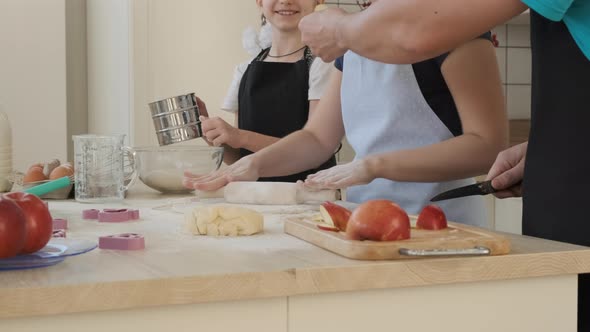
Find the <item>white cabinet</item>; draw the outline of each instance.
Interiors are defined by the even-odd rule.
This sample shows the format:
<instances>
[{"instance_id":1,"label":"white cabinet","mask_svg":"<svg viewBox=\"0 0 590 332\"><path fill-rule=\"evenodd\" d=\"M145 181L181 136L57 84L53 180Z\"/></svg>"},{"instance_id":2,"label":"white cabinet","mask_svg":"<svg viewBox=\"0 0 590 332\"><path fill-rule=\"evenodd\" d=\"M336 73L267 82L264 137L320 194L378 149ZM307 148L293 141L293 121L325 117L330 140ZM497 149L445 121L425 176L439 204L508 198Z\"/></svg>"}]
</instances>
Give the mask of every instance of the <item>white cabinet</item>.
<instances>
[{"instance_id":1,"label":"white cabinet","mask_svg":"<svg viewBox=\"0 0 590 332\"><path fill-rule=\"evenodd\" d=\"M495 199L494 202L495 226L495 230L505 232L517 234L522 234L522 198L509 198L507 199Z\"/></svg>"}]
</instances>

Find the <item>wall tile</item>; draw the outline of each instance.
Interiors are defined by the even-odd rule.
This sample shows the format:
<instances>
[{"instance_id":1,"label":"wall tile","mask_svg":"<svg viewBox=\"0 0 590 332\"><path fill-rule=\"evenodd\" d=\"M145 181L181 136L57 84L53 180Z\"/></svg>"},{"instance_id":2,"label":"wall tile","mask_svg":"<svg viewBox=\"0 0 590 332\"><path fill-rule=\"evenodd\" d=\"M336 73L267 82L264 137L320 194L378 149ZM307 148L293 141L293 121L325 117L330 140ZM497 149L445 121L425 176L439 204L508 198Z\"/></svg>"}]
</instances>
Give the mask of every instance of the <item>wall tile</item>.
<instances>
[{"instance_id":1,"label":"wall tile","mask_svg":"<svg viewBox=\"0 0 590 332\"><path fill-rule=\"evenodd\" d=\"M530 25L507 25L507 47L530 47Z\"/></svg>"},{"instance_id":2,"label":"wall tile","mask_svg":"<svg viewBox=\"0 0 590 332\"><path fill-rule=\"evenodd\" d=\"M507 85L507 105L508 115L509 119L530 119L531 109L531 85Z\"/></svg>"},{"instance_id":3,"label":"wall tile","mask_svg":"<svg viewBox=\"0 0 590 332\"><path fill-rule=\"evenodd\" d=\"M506 110L508 106L507 105L508 91L507 93L508 85L506 84L502 84L502 89L504 100L504 105L506 108Z\"/></svg>"},{"instance_id":4,"label":"wall tile","mask_svg":"<svg viewBox=\"0 0 590 332\"><path fill-rule=\"evenodd\" d=\"M360 10L360 8L357 3L356 0L340 0L342 1L337 1L327 2L328 5L335 6L339 7L349 12L356 12Z\"/></svg>"},{"instance_id":5,"label":"wall tile","mask_svg":"<svg viewBox=\"0 0 590 332\"><path fill-rule=\"evenodd\" d=\"M507 48L507 67L506 82L509 84L531 84L531 48Z\"/></svg>"},{"instance_id":6,"label":"wall tile","mask_svg":"<svg viewBox=\"0 0 590 332\"><path fill-rule=\"evenodd\" d=\"M507 59L507 49L505 48L497 48L495 50L496 52L496 56L499 68L501 80L502 83L506 83L506 79L507 65L506 61Z\"/></svg>"},{"instance_id":7,"label":"wall tile","mask_svg":"<svg viewBox=\"0 0 590 332\"><path fill-rule=\"evenodd\" d=\"M530 23L530 11L528 8L526 11L515 17L511 19L506 23L509 25L529 25Z\"/></svg>"},{"instance_id":8,"label":"wall tile","mask_svg":"<svg viewBox=\"0 0 590 332\"><path fill-rule=\"evenodd\" d=\"M507 27L506 25L502 25L496 27L492 29L492 33L496 34L497 39L499 43L499 47L502 48L507 46L507 34L506 36L507 31Z\"/></svg>"}]
</instances>

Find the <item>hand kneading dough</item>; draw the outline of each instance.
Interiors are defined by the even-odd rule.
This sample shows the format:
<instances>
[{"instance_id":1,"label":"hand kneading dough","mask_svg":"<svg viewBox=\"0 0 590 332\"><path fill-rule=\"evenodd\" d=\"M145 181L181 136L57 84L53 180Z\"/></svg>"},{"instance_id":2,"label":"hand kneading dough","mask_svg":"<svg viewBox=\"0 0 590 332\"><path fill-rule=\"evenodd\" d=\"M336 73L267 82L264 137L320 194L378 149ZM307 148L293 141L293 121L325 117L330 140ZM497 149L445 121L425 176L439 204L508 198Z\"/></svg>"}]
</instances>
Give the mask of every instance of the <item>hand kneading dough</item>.
<instances>
[{"instance_id":1,"label":"hand kneading dough","mask_svg":"<svg viewBox=\"0 0 590 332\"><path fill-rule=\"evenodd\" d=\"M251 235L261 232L263 228L263 215L253 210L241 207L218 205L199 207L190 212L186 216L187 226L192 233L196 235L225 236Z\"/></svg>"}]
</instances>

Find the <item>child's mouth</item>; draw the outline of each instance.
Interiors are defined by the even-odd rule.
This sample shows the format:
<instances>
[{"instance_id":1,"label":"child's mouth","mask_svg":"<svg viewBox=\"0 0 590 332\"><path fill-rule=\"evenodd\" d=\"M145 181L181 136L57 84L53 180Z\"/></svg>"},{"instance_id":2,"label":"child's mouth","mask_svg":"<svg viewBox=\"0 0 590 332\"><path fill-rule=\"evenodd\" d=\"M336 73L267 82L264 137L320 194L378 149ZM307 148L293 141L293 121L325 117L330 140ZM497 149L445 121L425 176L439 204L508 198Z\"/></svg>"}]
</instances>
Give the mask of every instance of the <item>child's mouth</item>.
<instances>
[{"instance_id":1,"label":"child's mouth","mask_svg":"<svg viewBox=\"0 0 590 332\"><path fill-rule=\"evenodd\" d=\"M278 10L280 11L275 11L276 14L283 16L291 16L295 15L299 13L298 11L288 10Z\"/></svg>"}]
</instances>

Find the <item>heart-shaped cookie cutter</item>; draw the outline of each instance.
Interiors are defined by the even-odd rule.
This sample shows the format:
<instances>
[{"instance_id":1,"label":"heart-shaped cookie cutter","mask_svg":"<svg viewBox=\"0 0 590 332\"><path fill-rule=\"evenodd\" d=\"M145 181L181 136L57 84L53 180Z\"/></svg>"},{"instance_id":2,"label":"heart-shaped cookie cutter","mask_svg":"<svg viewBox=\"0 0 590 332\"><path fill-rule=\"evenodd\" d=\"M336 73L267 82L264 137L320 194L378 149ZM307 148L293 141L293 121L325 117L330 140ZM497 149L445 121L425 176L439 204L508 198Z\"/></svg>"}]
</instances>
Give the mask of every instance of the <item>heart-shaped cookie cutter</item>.
<instances>
[{"instance_id":1,"label":"heart-shaped cookie cutter","mask_svg":"<svg viewBox=\"0 0 590 332\"><path fill-rule=\"evenodd\" d=\"M101 211L94 209L89 209L82 212L83 219L89 220L94 220L98 219L99 222L125 222L140 219L139 210L131 209L105 209Z\"/></svg>"},{"instance_id":2,"label":"heart-shaped cookie cutter","mask_svg":"<svg viewBox=\"0 0 590 332\"><path fill-rule=\"evenodd\" d=\"M68 227L68 223L66 219L60 218L54 218L53 221L53 230L66 230Z\"/></svg>"},{"instance_id":3,"label":"heart-shaped cookie cutter","mask_svg":"<svg viewBox=\"0 0 590 332\"><path fill-rule=\"evenodd\" d=\"M66 230L64 229L54 229L52 233L52 238L66 238Z\"/></svg>"},{"instance_id":4,"label":"heart-shaped cookie cutter","mask_svg":"<svg viewBox=\"0 0 590 332\"><path fill-rule=\"evenodd\" d=\"M98 219L98 215L100 211L96 209L88 209L82 211L82 218L85 220L94 220Z\"/></svg>"},{"instance_id":5,"label":"heart-shaped cookie cutter","mask_svg":"<svg viewBox=\"0 0 590 332\"><path fill-rule=\"evenodd\" d=\"M98 245L100 249L123 250L141 250L145 248L145 241L143 236L138 234L132 233L124 233L124 234L105 236L99 237L99 245Z\"/></svg>"}]
</instances>

